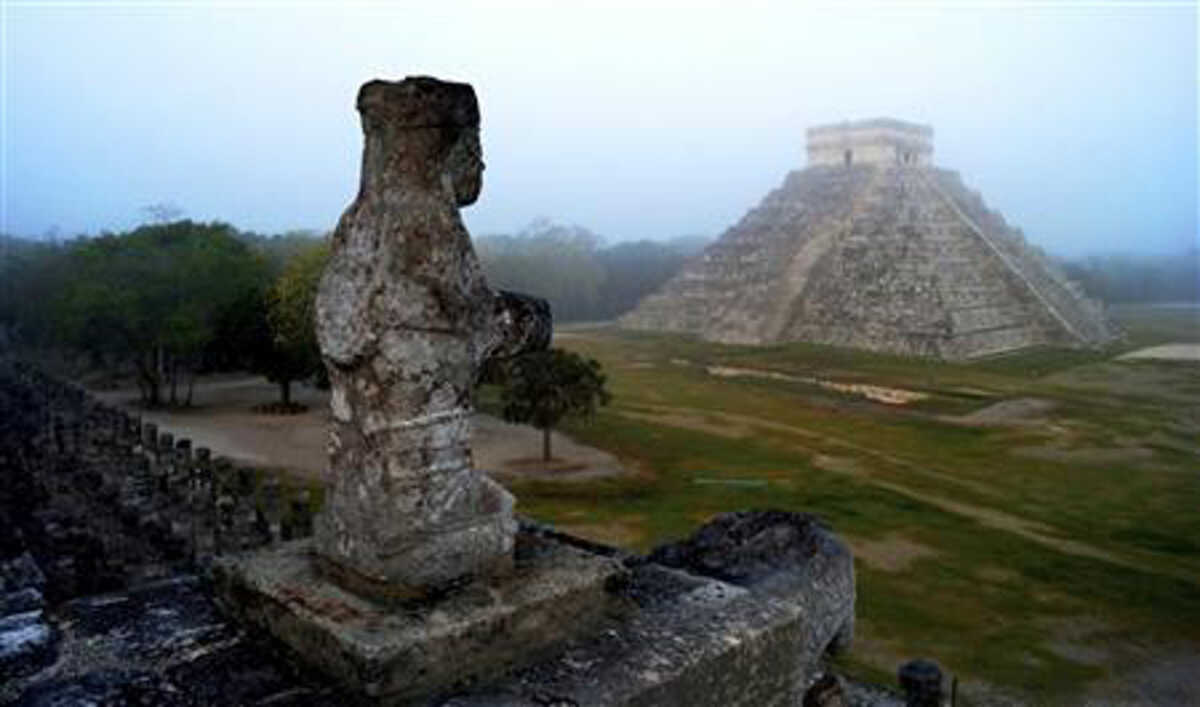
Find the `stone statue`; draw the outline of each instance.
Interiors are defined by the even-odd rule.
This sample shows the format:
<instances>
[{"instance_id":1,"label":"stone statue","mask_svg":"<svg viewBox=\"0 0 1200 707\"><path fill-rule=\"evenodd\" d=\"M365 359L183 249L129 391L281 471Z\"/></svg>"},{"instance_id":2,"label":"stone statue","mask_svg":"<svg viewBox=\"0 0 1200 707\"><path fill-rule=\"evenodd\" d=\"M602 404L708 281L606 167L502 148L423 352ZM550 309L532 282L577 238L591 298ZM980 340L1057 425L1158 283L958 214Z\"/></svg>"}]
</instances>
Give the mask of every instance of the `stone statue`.
<instances>
[{"instance_id":1,"label":"stone statue","mask_svg":"<svg viewBox=\"0 0 1200 707\"><path fill-rule=\"evenodd\" d=\"M516 526L512 495L474 468L470 447L473 384L485 358L547 347L550 336L550 307L541 300L489 289L457 209L475 202L480 192L482 171L478 106L472 86L413 76L400 82L371 81L361 88L357 100L365 137L360 189L334 232L332 255L317 296L317 334L332 388L327 496L315 530L317 553L342 582L393 593L422 592L467 577L502 571L511 561Z\"/></svg>"}]
</instances>

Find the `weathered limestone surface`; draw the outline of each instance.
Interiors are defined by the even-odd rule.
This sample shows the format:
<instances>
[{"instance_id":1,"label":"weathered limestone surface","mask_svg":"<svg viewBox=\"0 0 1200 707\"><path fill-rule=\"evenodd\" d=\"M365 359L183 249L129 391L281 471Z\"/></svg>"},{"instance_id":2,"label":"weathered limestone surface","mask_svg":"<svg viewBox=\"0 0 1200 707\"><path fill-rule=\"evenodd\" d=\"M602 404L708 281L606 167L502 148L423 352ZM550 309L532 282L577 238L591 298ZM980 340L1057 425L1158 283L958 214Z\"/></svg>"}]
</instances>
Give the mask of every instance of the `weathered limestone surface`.
<instances>
[{"instance_id":1,"label":"weathered limestone surface","mask_svg":"<svg viewBox=\"0 0 1200 707\"><path fill-rule=\"evenodd\" d=\"M798 705L821 667L818 658L844 640L853 615L852 560L843 545L805 515L747 513L721 518L676 550L662 550L654 556L684 564L674 568L527 525L522 532L533 542L518 551L518 562L561 562L564 581L577 566L569 557L602 557L631 567L624 581L608 583L604 591L627 607L625 613L600 616L602 622L569 638L554 654L535 654L535 664L489 681L472 650L482 644L447 616L433 627L428 649L442 671L456 672L456 681L421 695L390 695L383 703L438 706L653 705L705 706ZM0 685L0 701L29 705L95 704L341 706L380 704L310 668L262 634L247 631L218 612L202 579L184 575L113 593L77 598L51 609L50 623L62 627L52 665L24 678L8 674ZM394 647L413 636L383 630L381 623L404 623L404 615L378 617L379 605L352 595L300 585L283 606L259 609L316 614L330 620L340 612L361 625L360 641ZM526 627L521 620L482 625L508 642L509 653L483 656L491 661L525 657L528 649L518 641L524 630L569 633L578 628L553 608ZM453 597L451 605L477 613L494 599L470 592ZM884 692L851 704L895 707L898 702ZM335 640L324 645L327 662L346 660ZM791 549L772 562L769 555L783 544ZM421 643L407 657L419 661L426 649ZM282 558L299 542L274 549ZM363 677L383 680L382 674L369 672ZM699 570L731 578L724 582ZM568 593L558 601L579 602ZM538 560L540 551L555 555Z\"/></svg>"},{"instance_id":2,"label":"weathered limestone surface","mask_svg":"<svg viewBox=\"0 0 1200 707\"><path fill-rule=\"evenodd\" d=\"M956 173L922 164L924 156L908 164L890 155L898 148L888 141L888 157L839 165L830 157L789 177L668 283L620 320L628 328L694 333L712 341L747 344L804 341L902 354L964 359L1039 345L1100 346L1117 336L1099 304L1093 301L962 183ZM830 136L818 130L820 156L826 154ZM870 144L883 140L876 125Z\"/></svg>"},{"instance_id":3,"label":"weathered limestone surface","mask_svg":"<svg viewBox=\"0 0 1200 707\"><path fill-rule=\"evenodd\" d=\"M811 516L770 511L729 513L719 516L686 541L658 549L646 558L627 558L633 574L618 593L638 608L632 614L566 644L557 656L514 674L506 680L447 701L447 707L532 707L545 704L586 706L621 705L712 707L798 705L817 676L822 656L847 646L852 635L855 595L852 557L844 545Z\"/></svg>"},{"instance_id":4,"label":"weathered limestone surface","mask_svg":"<svg viewBox=\"0 0 1200 707\"><path fill-rule=\"evenodd\" d=\"M534 533L522 532L517 537L512 574L481 579L433 598L390 602L358 594L326 580L314 566L311 542L289 543L238 561L225 561L215 567L217 589L237 616L265 628L327 674L362 693L396 703L427 704L437 696L500 674L514 667L526 665L575 634L587 632L620 603L606 588L627 573L619 562Z\"/></svg>"},{"instance_id":5,"label":"weathered limestone surface","mask_svg":"<svg viewBox=\"0 0 1200 707\"><path fill-rule=\"evenodd\" d=\"M479 197L483 164L480 158L478 106L471 86L421 77L400 82L371 81L362 87L357 99L365 137L360 191L334 233L332 258L321 283L317 301L318 338L332 383L331 459L325 508L316 526L316 549L350 582L379 587L431 588L471 575L489 574L510 564L516 527L512 496L473 467L469 443L472 385L485 358L549 345L549 309L543 301L489 290L457 210Z\"/></svg>"},{"instance_id":6,"label":"weathered limestone surface","mask_svg":"<svg viewBox=\"0 0 1200 707\"><path fill-rule=\"evenodd\" d=\"M866 163L917 164L927 165L931 161L933 149L932 141L933 133L932 127L886 118L839 123L810 127L806 133L809 165L845 165Z\"/></svg>"}]
</instances>

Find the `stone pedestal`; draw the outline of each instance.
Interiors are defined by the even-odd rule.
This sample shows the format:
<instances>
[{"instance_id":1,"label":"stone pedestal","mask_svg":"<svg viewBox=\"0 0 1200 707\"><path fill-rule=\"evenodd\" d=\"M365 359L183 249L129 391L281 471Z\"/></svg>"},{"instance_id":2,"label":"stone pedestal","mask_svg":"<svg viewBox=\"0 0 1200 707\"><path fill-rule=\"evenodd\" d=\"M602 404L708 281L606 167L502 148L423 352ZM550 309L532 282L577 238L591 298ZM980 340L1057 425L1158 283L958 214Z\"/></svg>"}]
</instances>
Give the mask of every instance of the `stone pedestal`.
<instances>
[{"instance_id":1,"label":"stone pedestal","mask_svg":"<svg viewBox=\"0 0 1200 707\"><path fill-rule=\"evenodd\" d=\"M294 541L256 554L218 558L213 570L219 600L232 614L271 633L307 661L354 690L391 704L422 703L447 690L469 687L546 656L553 647L623 610L620 595L605 590L628 573L619 562L540 535L523 532L517 534L512 571L505 576L480 579L447 590L443 595L421 599L370 597L348 590L323 572L311 540Z\"/></svg>"}]
</instances>

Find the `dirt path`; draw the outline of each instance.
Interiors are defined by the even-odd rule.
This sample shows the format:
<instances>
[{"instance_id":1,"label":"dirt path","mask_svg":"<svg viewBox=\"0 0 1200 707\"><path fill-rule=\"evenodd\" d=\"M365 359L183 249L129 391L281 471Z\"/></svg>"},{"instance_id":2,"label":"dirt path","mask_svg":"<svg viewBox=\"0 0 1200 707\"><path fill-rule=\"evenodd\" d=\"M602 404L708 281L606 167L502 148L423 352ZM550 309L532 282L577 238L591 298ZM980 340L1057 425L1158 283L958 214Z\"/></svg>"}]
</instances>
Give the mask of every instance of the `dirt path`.
<instances>
[{"instance_id":1,"label":"dirt path","mask_svg":"<svg viewBox=\"0 0 1200 707\"><path fill-rule=\"evenodd\" d=\"M293 386L293 401L310 406L304 414L285 416L256 413L253 406L277 400L277 387L258 377L198 382L190 410L137 410L137 389L93 392L99 399L134 409L146 421L154 422L177 437L192 438L194 446L207 446L215 453L245 464L282 469L310 479L320 478L326 466L326 434L328 393L303 385ZM541 432L531 427L508 424L494 417L480 413L475 416L474 458L478 468L494 473L578 479L626 473L619 461L609 453L581 444L560 433L552 432L552 449L556 458L546 465L540 461Z\"/></svg>"},{"instance_id":2,"label":"dirt path","mask_svg":"<svg viewBox=\"0 0 1200 707\"><path fill-rule=\"evenodd\" d=\"M1200 343L1174 343L1145 348L1122 355L1116 360L1126 360L1149 359L1176 361L1200 361Z\"/></svg>"},{"instance_id":3,"label":"dirt path","mask_svg":"<svg viewBox=\"0 0 1200 707\"><path fill-rule=\"evenodd\" d=\"M955 500L912 489L898 483L875 477L852 457L829 456L811 447L794 444L795 449L811 454L814 465L825 470L848 475L871 484L973 520L987 527L1008 532L1062 553L1094 559L1152 574L1167 574L1193 583L1197 579L1192 573L1150 567L1131 559L1077 540L1059 537L1055 529L1043 523L1026 519L995 509ZM783 432L810 439L829 447L838 447L900 467L906 471L974 488L989 495L995 495L995 491L981 484L928 469L919 464L824 433L751 416L692 408L667 406L642 406L651 409L653 413L619 410L618 414L643 421L696 430L728 437L741 438L750 434L754 427Z\"/></svg>"}]
</instances>

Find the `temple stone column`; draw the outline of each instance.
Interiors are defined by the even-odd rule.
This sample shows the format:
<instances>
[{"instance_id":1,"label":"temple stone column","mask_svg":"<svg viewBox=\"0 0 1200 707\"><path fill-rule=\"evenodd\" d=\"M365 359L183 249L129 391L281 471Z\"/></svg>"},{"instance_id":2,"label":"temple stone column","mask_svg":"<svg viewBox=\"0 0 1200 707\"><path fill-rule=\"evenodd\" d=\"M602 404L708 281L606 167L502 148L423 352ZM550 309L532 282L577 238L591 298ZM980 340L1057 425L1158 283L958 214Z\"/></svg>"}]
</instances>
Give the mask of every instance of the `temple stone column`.
<instances>
[{"instance_id":1,"label":"temple stone column","mask_svg":"<svg viewBox=\"0 0 1200 707\"><path fill-rule=\"evenodd\" d=\"M549 345L550 310L544 301L489 289L457 209L478 199L483 166L480 156L478 104L471 86L421 77L397 82L373 81L364 85L356 98L365 137L360 190L334 232L332 257L321 282L316 304L318 338L331 383L330 459L325 504L315 527L316 551L340 582L362 591L421 592L467 577L496 573L511 565L516 530L512 496L474 467L470 448L472 388L484 359Z\"/></svg>"}]
</instances>

